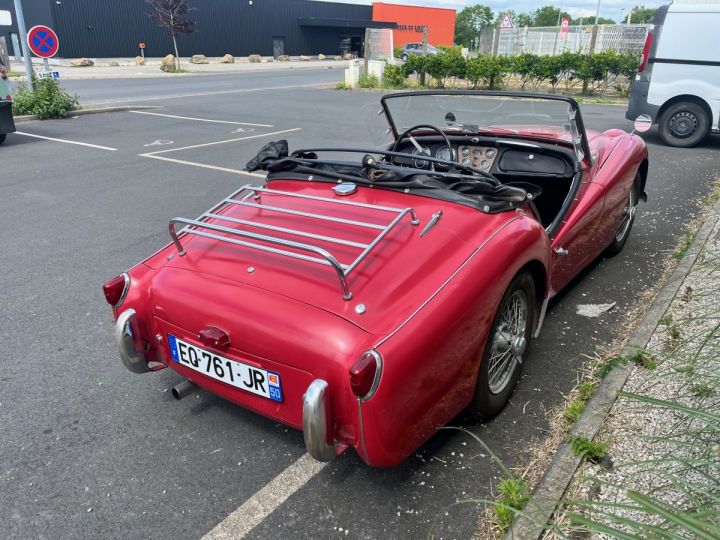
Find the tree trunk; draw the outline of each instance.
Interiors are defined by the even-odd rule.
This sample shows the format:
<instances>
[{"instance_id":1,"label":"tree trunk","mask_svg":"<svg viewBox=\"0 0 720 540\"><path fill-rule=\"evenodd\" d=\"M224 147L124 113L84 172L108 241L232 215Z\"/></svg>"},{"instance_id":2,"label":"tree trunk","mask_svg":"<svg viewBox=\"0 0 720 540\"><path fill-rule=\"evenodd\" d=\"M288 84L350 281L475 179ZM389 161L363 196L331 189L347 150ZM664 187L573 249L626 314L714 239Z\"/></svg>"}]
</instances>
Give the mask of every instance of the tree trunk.
<instances>
[{"instance_id":1,"label":"tree trunk","mask_svg":"<svg viewBox=\"0 0 720 540\"><path fill-rule=\"evenodd\" d=\"M175 64L176 68L174 69L179 70L180 68L180 62L175 33L173 33L172 36L175 54Z\"/></svg>"}]
</instances>

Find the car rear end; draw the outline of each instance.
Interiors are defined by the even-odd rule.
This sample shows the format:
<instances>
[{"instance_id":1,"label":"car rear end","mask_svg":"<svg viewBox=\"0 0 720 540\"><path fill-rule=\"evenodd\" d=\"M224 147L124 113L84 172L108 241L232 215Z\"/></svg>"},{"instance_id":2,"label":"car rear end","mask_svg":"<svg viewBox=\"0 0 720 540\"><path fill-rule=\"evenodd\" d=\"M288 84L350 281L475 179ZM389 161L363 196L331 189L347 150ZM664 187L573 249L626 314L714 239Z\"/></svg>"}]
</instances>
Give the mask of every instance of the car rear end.
<instances>
[{"instance_id":1,"label":"car rear end","mask_svg":"<svg viewBox=\"0 0 720 540\"><path fill-rule=\"evenodd\" d=\"M10 87L6 68L0 66L0 143L4 142L7 133L11 133L16 131L13 117L12 106L12 97L10 91Z\"/></svg>"}]
</instances>

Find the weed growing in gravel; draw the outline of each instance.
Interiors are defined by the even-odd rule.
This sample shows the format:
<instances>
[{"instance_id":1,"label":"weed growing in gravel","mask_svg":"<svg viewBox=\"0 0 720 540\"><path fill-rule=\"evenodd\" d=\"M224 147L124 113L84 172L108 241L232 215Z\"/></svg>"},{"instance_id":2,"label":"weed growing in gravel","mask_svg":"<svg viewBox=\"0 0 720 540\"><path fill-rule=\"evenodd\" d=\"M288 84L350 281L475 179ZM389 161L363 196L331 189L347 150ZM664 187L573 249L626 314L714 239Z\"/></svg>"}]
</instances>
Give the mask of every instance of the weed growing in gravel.
<instances>
[{"instance_id":1,"label":"weed growing in gravel","mask_svg":"<svg viewBox=\"0 0 720 540\"><path fill-rule=\"evenodd\" d=\"M606 443L592 441L585 437L581 436L570 436L568 441L574 454L584 459L587 459L595 463L597 463L608 455L608 447Z\"/></svg>"},{"instance_id":2,"label":"weed growing in gravel","mask_svg":"<svg viewBox=\"0 0 720 540\"><path fill-rule=\"evenodd\" d=\"M593 376L599 379L605 378L614 368L627 362L627 359L622 356L611 356L613 357L606 358L598 362L595 367L593 371Z\"/></svg>"},{"instance_id":3,"label":"weed growing in gravel","mask_svg":"<svg viewBox=\"0 0 720 540\"><path fill-rule=\"evenodd\" d=\"M503 532L507 531L513 523L517 511L522 510L529 499L528 487L524 481L514 476L507 478L501 478L498 483L497 489L502 495L494 504L494 509L496 522L496 526Z\"/></svg>"},{"instance_id":4,"label":"weed growing in gravel","mask_svg":"<svg viewBox=\"0 0 720 540\"><path fill-rule=\"evenodd\" d=\"M691 225L685 233L681 238L676 249L676 250L673 254L673 258L679 261L684 257L693 241L699 230L699 226L695 225Z\"/></svg>"},{"instance_id":5,"label":"weed growing in gravel","mask_svg":"<svg viewBox=\"0 0 720 540\"><path fill-rule=\"evenodd\" d=\"M644 350L639 349L627 359L630 362L634 363L634 364L651 370L657 368L657 361L655 357L651 354Z\"/></svg>"}]
</instances>

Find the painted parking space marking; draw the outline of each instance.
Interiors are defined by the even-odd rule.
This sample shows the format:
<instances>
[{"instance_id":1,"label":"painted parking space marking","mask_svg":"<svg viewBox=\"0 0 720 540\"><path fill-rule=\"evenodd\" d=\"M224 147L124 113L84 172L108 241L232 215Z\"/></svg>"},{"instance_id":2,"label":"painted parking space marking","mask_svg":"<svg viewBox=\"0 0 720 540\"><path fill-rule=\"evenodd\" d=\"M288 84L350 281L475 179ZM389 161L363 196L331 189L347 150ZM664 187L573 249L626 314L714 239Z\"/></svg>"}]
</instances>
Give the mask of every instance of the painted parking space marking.
<instances>
[{"instance_id":1,"label":"painted parking space marking","mask_svg":"<svg viewBox=\"0 0 720 540\"><path fill-rule=\"evenodd\" d=\"M74 141L65 139L56 138L35 134L25 132L17 131L14 134L24 136L56 142L75 145L87 147L109 151L116 151L119 149L110 147L102 146L78 141Z\"/></svg>"},{"instance_id":2,"label":"painted parking space marking","mask_svg":"<svg viewBox=\"0 0 720 540\"><path fill-rule=\"evenodd\" d=\"M135 110L130 112L136 114L141 114L176 119L187 120L210 123L214 123L236 125L271 128L274 125L254 123L223 120L221 120L182 116L160 113L144 111L139 111Z\"/></svg>"},{"instance_id":3,"label":"painted parking space marking","mask_svg":"<svg viewBox=\"0 0 720 540\"><path fill-rule=\"evenodd\" d=\"M163 156L159 156L152 154L141 154L142 157L170 162L178 164L204 168L217 171L250 176L266 179L266 174L255 173L237 169L229 168L197 162L176 159Z\"/></svg>"},{"instance_id":4,"label":"painted parking space marking","mask_svg":"<svg viewBox=\"0 0 720 540\"><path fill-rule=\"evenodd\" d=\"M273 132L265 133L230 139L182 147L156 151L148 154L139 154L143 157L148 157L148 155L155 155L163 153L174 152L185 150L200 148L217 145L264 137L294 132L301 130L303 128L292 128Z\"/></svg>"},{"instance_id":5,"label":"painted parking space marking","mask_svg":"<svg viewBox=\"0 0 720 540\"><path fill-rule=\"evenodd\" d=\"M171 140L167 140L159 139L147 144L142 145L145 147L158 146L162 146L171 145L175 142Z\"/></svg>"},{"instance_id":6,"label":"painted parking space marking","mask_svg":"<svg viewBox=\"0 0 720 540\"><path fill-rule=\"evenodd\" d=\"M214 540L239 539L245 536L299 489L303 486L323 469L328 463L315 461L309 454L305 454L296 461L290 465L228 516L203 537L203 540Z\"/></svg>"},{"instance_id":7,"label":"painted parking space marking","mask_svg":"<svg viewBox=\"0 0 720 540\"><path fill-rule=\"evenodd\" d=\"M335 84L327 83L309 83L311 84L294 85L278 86L255 88L208 92L191 93L160 96L117 100L103 101L103 103L132 103L148 101L158 101L162 100L212 96L265 91L281 90L303 88L331 88Z\"/></svg>"}]
</instances>

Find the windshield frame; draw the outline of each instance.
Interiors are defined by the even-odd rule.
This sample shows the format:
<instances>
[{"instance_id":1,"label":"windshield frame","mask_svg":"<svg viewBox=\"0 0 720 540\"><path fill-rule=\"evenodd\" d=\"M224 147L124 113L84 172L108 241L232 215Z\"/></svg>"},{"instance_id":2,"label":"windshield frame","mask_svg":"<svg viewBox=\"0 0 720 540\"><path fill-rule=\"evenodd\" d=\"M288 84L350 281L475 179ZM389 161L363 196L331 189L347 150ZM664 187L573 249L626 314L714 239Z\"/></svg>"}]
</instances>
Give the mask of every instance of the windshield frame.
<instances>
[{"instance_id":1,"label":"windshield frame","mask_svg":"<svg viewBox=\"0 0 720 540\"><path fill-rule=\"evenodd\" d=\"M479 96L502 97L536 99L563 102L569 105L571 112L567 121L574 123L575 130L579 137L579 141L568 141L575 149L579 161L586 160L592 164L592 160L588 140L579 106L573 98L561 95L521 92L494 91L472 90L423 90L421 91L397 92L386 94L381 97L382 110L388 122L394 138L396 141L400 134L388 106L388 101L395 98L430 95L467 96ZM503 133L498 135L504 137L508 135ZM523 136L524 139L533 138L529 136Z\"/></svg>"}]
</instances>

